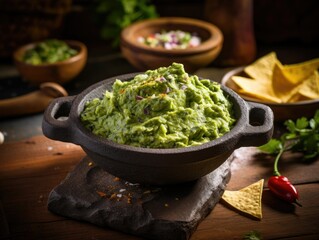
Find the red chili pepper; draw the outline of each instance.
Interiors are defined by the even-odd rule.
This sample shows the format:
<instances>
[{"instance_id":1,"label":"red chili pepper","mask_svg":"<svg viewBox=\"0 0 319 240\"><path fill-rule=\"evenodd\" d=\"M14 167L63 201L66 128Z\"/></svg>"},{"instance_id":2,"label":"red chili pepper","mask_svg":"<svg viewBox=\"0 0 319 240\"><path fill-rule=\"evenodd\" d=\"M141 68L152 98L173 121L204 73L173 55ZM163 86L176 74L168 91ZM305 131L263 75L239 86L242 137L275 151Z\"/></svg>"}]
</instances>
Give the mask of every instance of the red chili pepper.
<instances>
[{"instance_id":1,"label":"red chili pepper","mask_svg":"<svg viewBox=\"0 0 319 240\"><path fill-rule=\"evenodd\" d=\"M299 206L303 206L298 202L299 195L296 189L292 184L287 177L281 175L278 169L278 162L281 156L284 151L283 147L278 154L275 160L274 165L274 171L273 176L269 178L268 182L268 186L271 192L272 192L281 199L290 203L295 203Z\"/></svg>"},{"instance_id":2,"label":"red chili pepper","mask_svg":"<svg viewBox=\"0 0 319 240\"><path fill-rule=\"evenodd\" d=\"M283 176L273 176L269 178L268 182L268 186L271 191L272 192L277 196L283 200L291 203L295 203L300 206L302 205L296 201L299 197L299 195L296 189L291 183L287 177Z\"/></svg>"}]
</instances>

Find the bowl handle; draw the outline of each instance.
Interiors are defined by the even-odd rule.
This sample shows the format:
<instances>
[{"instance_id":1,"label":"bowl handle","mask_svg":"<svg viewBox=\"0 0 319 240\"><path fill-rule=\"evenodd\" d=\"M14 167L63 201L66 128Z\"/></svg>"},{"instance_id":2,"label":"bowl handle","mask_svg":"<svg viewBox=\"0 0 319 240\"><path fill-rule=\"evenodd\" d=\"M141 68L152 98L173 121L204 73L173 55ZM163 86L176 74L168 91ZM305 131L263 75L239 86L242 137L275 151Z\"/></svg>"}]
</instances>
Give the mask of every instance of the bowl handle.
<instances>
[{"instance_id":1,"label":"bowl handle","mask_svg":"<svg viewBox=\"0 0 319 240\"><path fill-rule=\"evenodd\" d=\"M272 110L266 105L252 102L246 102L248 105L248 121L247 125L244 130L239 142L240 147L245 146L259 146L264 144L268 142L271 138L273 133L274 123L274 118Z\"/></svg>"},{"instance_id":2,"label":"bowl handle","mask_svg":"<svg viewBox=\"0 0 319 240\"><path fill-rule=\"evenodd\" d=\"M42 124L42 130L44 135L49 138L66 142L71 142L73 134L72 133L72 125L70 122L69 116L73 100L74 100L75 96L69 96L67 97L62 97L54 99L47 108L44 113Z\"/></svg>"}]
</instances>

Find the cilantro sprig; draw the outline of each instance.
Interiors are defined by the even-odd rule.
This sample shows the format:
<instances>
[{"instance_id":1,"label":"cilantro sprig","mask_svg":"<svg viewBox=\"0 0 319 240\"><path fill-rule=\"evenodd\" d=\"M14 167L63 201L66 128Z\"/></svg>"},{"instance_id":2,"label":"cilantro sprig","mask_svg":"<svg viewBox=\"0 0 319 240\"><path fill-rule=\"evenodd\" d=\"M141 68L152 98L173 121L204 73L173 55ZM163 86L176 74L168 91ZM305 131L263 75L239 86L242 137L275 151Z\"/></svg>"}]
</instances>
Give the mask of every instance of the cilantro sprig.
<instances>
[{"instance_id":1,"label":"cilantro sprig","mask_svg":"<svg viewBox=\"0 0 319 240\"><path fill-rule=\"evenodd\" d=\"M254 230L252 231L251 231L245 234L243 238L245 240L262 240L262 236L261 236L260 232Z\"/></svg>"},{"instance_id":2,"label":"cilantro sprig","mask_svg":"<svg viewBox=\"0 0 319 240\"><path fill-rule=\"evenodd\" d=\"M287 132L282 135L279 139L272 139L267 143L258 148L265 153L277 155L275 160L278 161L283 152L288 151L299 152L303 153L303 161L310 161L314 159L319 156L319 110L317 110L314 115L314 117L309 120L305 117L301 117L294 122L293 120L288 120L284 122L285 127L286 125ZM274 169L276 174L277 169Z\"/></svg>"}]
</instances>

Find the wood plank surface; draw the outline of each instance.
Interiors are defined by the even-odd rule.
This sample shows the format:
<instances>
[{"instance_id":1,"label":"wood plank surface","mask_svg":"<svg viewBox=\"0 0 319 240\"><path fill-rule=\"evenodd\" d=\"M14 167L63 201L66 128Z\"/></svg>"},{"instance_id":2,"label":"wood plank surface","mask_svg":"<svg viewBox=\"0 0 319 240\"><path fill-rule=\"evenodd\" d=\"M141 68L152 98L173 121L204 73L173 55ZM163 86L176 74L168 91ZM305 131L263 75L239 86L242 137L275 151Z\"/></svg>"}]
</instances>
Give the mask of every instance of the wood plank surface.
<instances>
[{"instance_id":1,"label":"wood plank surface","mask_svg":"<svg viewBox=\"0 0 319 240\"><path fill-rule=\"evenodd\" d=\"M0 145L0 239L60 239L64 240L75 239L141 239L109 229L105 229L86 223L64 218L53 214L47 210L47 197L51 190L64 179L67 174L85 155L82 149L76 145L50 140L41 135L23 141L7 143ZM274 197L269 191L265 182L263 197L263 219L259 221L251 219L231 210L220 201L211 213L199 226L190 240L233 239L242 239L244 234L252 230L258 230L264 239L319 239L319 160L308 164L301 163L299 154L286 154L280 163L280 169L282 174L287 176L297 187L301 197L300 201L304 206L300 208L283 202ZM227 189L236 190L246 186L262 178L266 180L271 175L273 159L258 153L255 148L240 148L233 153L234 160L232 164L232 176Z\"/></svg>"}]
</instances>

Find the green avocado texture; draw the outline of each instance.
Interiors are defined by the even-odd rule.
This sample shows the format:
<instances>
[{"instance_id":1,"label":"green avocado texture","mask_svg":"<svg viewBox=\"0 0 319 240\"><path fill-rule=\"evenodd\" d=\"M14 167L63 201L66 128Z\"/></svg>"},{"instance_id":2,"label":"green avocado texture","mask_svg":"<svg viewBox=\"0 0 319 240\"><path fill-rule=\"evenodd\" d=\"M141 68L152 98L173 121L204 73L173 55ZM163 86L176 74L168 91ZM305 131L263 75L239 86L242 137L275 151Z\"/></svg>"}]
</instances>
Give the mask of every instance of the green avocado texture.
<instances>
[{"instance_id":1,"label":"green avocado texture","mask_svg":"<svg viewBox=\"0 0 319 240\"><path fill-rule=\"evenodd\" d=\"M193 146L205 143L220 137L230 131L235 122L231 103L224 94L219 84L206 79L200 79L195 75L187 75L182 64L174 63L168 67L161 67L155 70L149 70L142 74L136 75L132 80L123 82L119 80L115 80L111 91L106 91L102 98L96 98L86 103L85 107L80 117L84 126L97 135L118 143L140 147L155 148L175 148Z\"/></svg>"}]
</instances>

